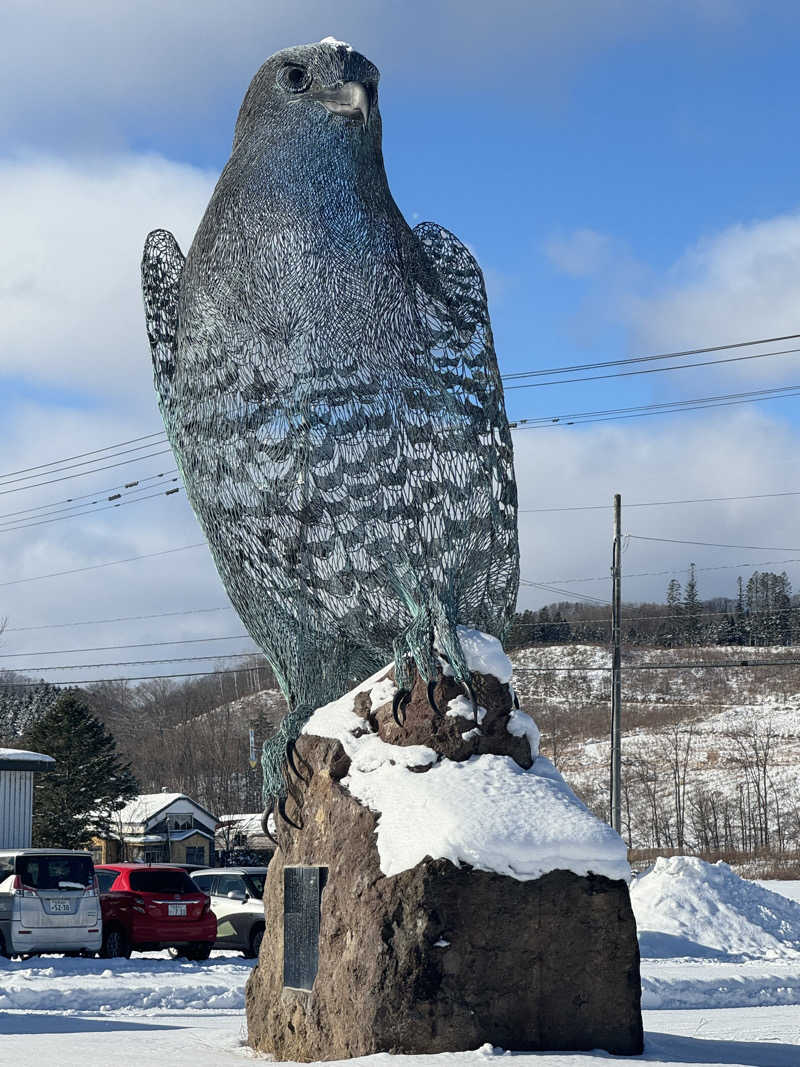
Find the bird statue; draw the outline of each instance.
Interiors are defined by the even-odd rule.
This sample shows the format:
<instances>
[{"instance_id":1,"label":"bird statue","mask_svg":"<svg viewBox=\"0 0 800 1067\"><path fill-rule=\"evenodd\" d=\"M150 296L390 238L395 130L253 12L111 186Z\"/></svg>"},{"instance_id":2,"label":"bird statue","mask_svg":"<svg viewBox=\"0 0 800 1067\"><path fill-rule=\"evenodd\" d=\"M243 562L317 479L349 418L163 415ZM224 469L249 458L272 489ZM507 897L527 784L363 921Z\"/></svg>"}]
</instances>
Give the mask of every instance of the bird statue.
<instances>
[{"instance_id":1,"label":"bird statue","mask_svg":"<svg viewBox=\"0 0 800 1067\"><path fill-rule=\"evenodd\" d=\"M512 448L481 271L465 245L436 223L409 227L392 197L383 164L377 68L350 46L330 39L279 51L261 66L246 92L236 124L232 151L185 259L172 233L158 229L147 236L142 263L143 295L159 405L185 486L231 601L275 672L289 711L263 752L265 798L285 817L286 757L311 712L393 658L398 689L394 710L408 698L414 665L431 690L441 666L469 688L469 673L456 627L468 625L502 639L514 611L519 579L517 500Z\"/></svg>"}]
</instances>

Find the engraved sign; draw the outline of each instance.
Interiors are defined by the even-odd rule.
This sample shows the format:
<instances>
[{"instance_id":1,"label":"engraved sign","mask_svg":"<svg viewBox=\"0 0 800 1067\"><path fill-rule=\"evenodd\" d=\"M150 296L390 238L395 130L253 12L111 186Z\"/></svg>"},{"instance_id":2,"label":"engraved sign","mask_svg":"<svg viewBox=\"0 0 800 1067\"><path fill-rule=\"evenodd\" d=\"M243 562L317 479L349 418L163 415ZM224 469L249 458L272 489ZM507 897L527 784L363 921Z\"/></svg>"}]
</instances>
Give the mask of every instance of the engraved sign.
<instances>
[{"instance_id":1,"label":"engraved sign","mask_svg":"<svg viewBox=\"0 0 800 1067\"><path fill-rule=\"evenodd\" d=\"M319 951L320 897L328 868L320 867L288 866L284 869L284 987L311 990L318 969Z\"/></svg>"}]
</instances>

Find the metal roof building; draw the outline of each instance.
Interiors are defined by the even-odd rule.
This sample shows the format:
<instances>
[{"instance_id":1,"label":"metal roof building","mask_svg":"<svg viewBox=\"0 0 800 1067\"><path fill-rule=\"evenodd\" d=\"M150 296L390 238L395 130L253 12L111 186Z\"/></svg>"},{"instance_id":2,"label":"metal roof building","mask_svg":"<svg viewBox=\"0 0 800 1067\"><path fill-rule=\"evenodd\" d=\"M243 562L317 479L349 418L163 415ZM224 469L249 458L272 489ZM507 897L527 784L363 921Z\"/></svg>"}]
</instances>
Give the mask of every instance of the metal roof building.
<instances>
[{"instance_id":1,"label":"metal roof building","mask_svg":"<svg viewBox=\"0 0 800 1067\"><path fill-rule=\"evenodd\" d=\"M0 748L0 849L31 847L33 794L33 773L46 769L56 761L48 755L23 750Z\"/></svg>"}]
</instances>

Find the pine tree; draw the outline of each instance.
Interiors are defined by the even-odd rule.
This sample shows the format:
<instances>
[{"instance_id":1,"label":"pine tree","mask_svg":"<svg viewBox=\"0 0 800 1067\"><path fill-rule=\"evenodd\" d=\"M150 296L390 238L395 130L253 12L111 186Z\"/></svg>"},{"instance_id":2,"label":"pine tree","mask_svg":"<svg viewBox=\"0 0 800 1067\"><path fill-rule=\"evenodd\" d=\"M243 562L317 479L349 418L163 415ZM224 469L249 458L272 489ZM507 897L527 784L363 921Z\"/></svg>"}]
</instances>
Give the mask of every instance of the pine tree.
<instances>
[{"instance_id":1,"label":"pine tree","mask_svg":"<svg viewBox=\"0 0 800 1067\"><path fill-rule=\"evenodd\" d=\"M117 753L114 739L93 715L78 690L68 690L61 693L57 701L37 719L23 737L26 748L52 756L56 761L52 768L34 777L33 842L36 847L85 848L93 831L108 831L113 816L138 789L128 764L123 763Z\"/></svg>"},{"instance_id":2,"label":"pine tree","mask_svg":"<svg viewBox=\"0 0 800 1067\"><path fill-rule=\"evenodd\" d=\"M690 644L696 643L698 639L700 630L700 602L698 598L694 563L690 563L688 576L684 593L683 611L684 617L684 631L686 638Z\"/></svg>"}]
</instances>

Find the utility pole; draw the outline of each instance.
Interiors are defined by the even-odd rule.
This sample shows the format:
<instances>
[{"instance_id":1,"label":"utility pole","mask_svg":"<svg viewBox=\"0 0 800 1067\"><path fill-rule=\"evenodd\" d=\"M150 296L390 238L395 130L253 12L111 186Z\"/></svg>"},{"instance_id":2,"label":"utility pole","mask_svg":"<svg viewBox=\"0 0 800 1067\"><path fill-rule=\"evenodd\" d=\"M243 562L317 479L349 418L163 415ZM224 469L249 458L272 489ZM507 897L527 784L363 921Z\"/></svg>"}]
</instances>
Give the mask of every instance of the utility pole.
<instances>
[{"instance_id":1,"label":"utility pole","mask_svg":"<svg viewBox=\"0 0 800 1067\"><path fill-rule=\"evenodd\" d=\"M622 549L621 526L621 494L614 494L614 530L612 564L612 679L611 712L611 825L617 832L621 834L621 643L620 636L621 614L621 561Z\"/></svg>"}]
</instances>

